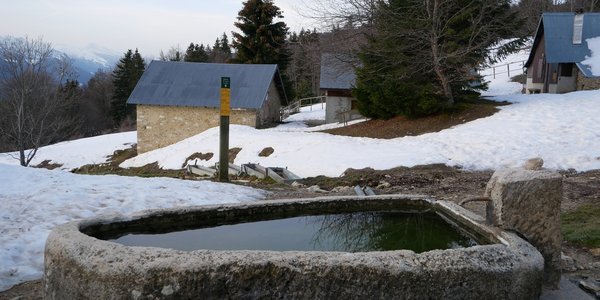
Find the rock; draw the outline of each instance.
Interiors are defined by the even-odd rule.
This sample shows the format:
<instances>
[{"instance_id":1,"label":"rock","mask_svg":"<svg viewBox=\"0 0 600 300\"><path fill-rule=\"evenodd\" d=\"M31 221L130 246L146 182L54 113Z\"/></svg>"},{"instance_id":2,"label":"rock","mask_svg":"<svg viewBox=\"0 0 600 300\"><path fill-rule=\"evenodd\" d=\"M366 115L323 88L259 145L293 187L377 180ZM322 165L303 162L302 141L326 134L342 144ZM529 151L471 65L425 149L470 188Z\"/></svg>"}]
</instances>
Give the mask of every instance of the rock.
<instances>
[{"instance_id":1,"label":"rock","mask_svg":"<svg viewBox=\"0 0 600 300\"><path fill-rule=\"evenodd\" d=\"M591 279L586 279L588 280L580 280L579 282L579 286L583 289L594 294L600 292L600 286L598 283Z\"/></svg>"},{"instance_id":2,"label":"rock","mask_svg":"<svg viewBox=\"0 0 600 300\"><path fill-rule=\"evenodd\" d=\"M544 276L546 285L557 288L561 275L561 252L562 236L560 224L560 210L563 190L562 175L554 171L546 170L529 170L516 168L514 169L498 170L493 175L486 188L485 195L493 200L488 204L487 215L488 221L494 225L504 229L517 231L524 235L530 243L540 251L545 260Z\"/></svg>"},{"instance_id":3,"label":"rock","mask_svg":"<svg viewBox=\"0 0 600 300\"><path fill-rule=\"evenodd\" d=\"M263 157L267 157L274 153L274 149L271 147L265 147L258 155L258 156Z\"/></svg>"},{"instance_id":4,"label":"rock","mask_svg":"<svg viewBox=\"0 0 600 300\"><path fill-rule=\"evenodd\" d=\"M305 187L305 185L296 181L295 181L293 182L292 182L291 186L293 187L302 188L300 187Z\"/></svg>"},{"instance_id":5,"label":"rock","mask_svg":"<svg viewBox=\"0 0 600 300\"><path fill-rule=\"evenodd\" d=\"M377 185L376 189L388 188L392 186L391 185L389 182L385 181L381 180L383 181L380 181L378 187Z\"/></svg>"},{"instance_id":6,"label":"rock","mask_svg":"<svg viewBox=\"0 0 600 300\"><path fill-rule=\"evenodd\" d=\"M570 272L573 272L577 270L577 265L576 267L575 263L574 259L569 256L565 255L563 254L565 253L561 253L561 260L562 270Z\"/></svg>"},{"instance_id":7,"label":"rock","mask_svg":"<svg viewBox=\"0 0 600 300\"><path fill-rule=\"evenodd\" d=\"M588 251L595 257L600 257L600 248L593 248Z\"/></svg>"},{"instance_id":8,"label":"rock","mask_svg":"<svg viewBox=\"0 0 600 300\"><path fill-rule=\"evenodd\" d=\"M340 193L352 191L353 188L349 186L339 186L335 187L330 191L336 193Z\"/></svg>"},{"instance_id":9,"label":"rock","mask_svg":"<svg viewBox=\"0 0 600 300\"><path fill-rule=\"evenodd\" d=\"M318 185L314 185L309 187L306 189L310 192L323 193L328 193L328 191L321 189Z\"/></svg>"},{"instance_id":10,"label":"rock","mask_svg":"<svg viewBox=\"0 0 600 300\"><path fill-rule=\"evenodd\" d=\"M544 162L542 158L533 158L528 160L523 164L523 168L526 170L541 170Z\"/></svg>"}]
</instances>

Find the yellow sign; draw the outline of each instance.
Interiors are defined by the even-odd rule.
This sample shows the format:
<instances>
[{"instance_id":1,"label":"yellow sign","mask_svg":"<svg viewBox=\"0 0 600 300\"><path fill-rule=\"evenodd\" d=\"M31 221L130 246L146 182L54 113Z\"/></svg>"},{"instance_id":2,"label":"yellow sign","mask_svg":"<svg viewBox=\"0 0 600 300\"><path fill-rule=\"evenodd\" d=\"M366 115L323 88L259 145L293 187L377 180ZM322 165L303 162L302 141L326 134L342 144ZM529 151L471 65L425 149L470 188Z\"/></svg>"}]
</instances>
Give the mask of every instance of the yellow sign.
<instances>
[{"instance_id":1,"label":"yellow sign","mask_svg":"<svg viewBox=\"0 0 600 300\"><path fill-rule=\"evenodd\" d=\"M221 88L220 91L220 101L221 99L220 106L220 115L223 116L230 116L230 89L228 88Z\"/></svg>"}]
</instances>

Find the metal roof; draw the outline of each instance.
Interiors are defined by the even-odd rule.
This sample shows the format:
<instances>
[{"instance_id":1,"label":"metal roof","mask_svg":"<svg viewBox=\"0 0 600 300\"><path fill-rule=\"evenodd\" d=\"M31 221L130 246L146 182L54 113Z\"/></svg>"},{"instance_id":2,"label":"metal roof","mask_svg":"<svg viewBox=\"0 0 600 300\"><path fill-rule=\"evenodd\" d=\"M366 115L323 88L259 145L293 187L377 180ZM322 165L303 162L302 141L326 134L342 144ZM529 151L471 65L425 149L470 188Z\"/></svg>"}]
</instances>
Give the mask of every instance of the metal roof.
<instances>
[{"instance_id":1,"label":"metal roof","mask_svg":"<svg viewBox=\"0 0 600 300\"><path fill-rule=\"evenodd\" d=\"M542 35L544 38L544 43L547 63L579 63L591 55L586 39L600 36L600 13L584 13L583 21L582 44L573 44L574 19L575 13L567 12L565 13L545 13L543 14L538 27L531 52L525 67L528 67L532 62L535 51L540 42Z\"/></svg>"},{"instance_id":2,"label":"metal roof","mask_svg":"<svg viewBox=\"0 0 600 300\"><path fill-rule=\"evenodd\" d=\"M320 84L320 89L336 89L347 90L352 89L355 83L355 74L354 67L352 64L353 59L349 55L343 54L323 53L321 57Z\"/></svg>"},{"instance_id":3,"label":"metal roof","mask_svg":"<svg viewBox=\"0 0 600 300\"><path fill-rule=\"evenodd\" d=\"M220 107L220 91L221 77L231 77L231 108L256 109L261 108L267 96L271 82L275 80L279 90L282 101L286 101L285 93L282 89L277 65L241 64L227 64L180 62L152 61L143 74L128 100L129 104L165 105L169 106Z\"/></svg>"}]
</instances>

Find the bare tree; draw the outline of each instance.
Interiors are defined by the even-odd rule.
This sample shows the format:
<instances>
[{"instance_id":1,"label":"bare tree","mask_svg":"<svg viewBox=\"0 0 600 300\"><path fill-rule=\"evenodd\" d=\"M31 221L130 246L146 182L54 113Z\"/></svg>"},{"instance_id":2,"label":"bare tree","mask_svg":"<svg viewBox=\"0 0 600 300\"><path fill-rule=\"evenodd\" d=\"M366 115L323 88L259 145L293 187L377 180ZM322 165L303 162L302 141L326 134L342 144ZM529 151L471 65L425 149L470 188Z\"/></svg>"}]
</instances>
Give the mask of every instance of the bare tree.
<instances>
[{"instance_id":1,"label":"bare tree","mask_svg":"<svg viewBox=\"0 0 600 300\"><path fill-rule=\"evenodd\" d=\"M159 55L159 59L162 61L184 61L184 55L179 46L178 44L177 46L173 46L165 53L161 50Z\"/></svg>"},{"instance_id":2,"label":"bare tree","mask_svg":"<svg viewBox=\"0 0 600 300\"><path fill-rule=\"evenodd\" d=\"M51 44L44 42L41 38L35 39L26 38L22 39L9 37L0 42L0 113L2 117L0 124L0 135L19 153L14 157L19 160L22 166L27 166L32 160L40 147L60 140L71 134L74 122L70 117L68 112L72 107L72 102L64 100L65 94L61 84L72 74L70 64L66 56L56 57Z\"/></svg>"},{"instance_id":3,"label":"bare tree","mask_svg":"<svg viewBox=\"0 0 600 300\"><path fill-rule=\"evenodd\" d=\"M373 24L377 4L383 0L323 0L321 1L302 1L303 11L300 12L301 15L314 19L324 27L323 29L329 29L354 27L354 28Z\"/></svg>"}]
</instances>

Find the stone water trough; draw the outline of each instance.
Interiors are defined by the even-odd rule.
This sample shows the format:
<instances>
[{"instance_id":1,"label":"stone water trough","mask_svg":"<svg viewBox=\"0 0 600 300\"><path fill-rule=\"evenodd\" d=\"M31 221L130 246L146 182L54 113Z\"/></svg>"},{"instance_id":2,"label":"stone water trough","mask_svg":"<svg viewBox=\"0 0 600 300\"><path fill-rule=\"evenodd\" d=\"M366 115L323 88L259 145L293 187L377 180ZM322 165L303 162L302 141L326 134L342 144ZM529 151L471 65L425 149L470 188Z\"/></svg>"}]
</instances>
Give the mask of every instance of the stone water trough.
<instances>
[{"instance_id":1,"label":"stone water trough","mask_svg":"<svg viewBox=\"0 0 600 300\"><path fill-rule=\"evenodd\" d=\"M228 298L379 299L534 299L539 296L543 281L544 259L538 250L515 233L488 225L484 219L453 203L416 195L385 195L365 197L326 197L310 199L281 200L216 206L204 206L147 211L131 216L110 216L73 222L56 227L48 237L45 253L44 299L223 299ZM325 251L207 250L182 251L163 248L128 246L94 237L113 234L120 231L137 232L182 230L192 224L197 227L230 224L243 220L258 220L315 214L378 211L433 212L478 242L476 246L416 253L409 250L353 252Z\"/></svg>"}]
</instances>

